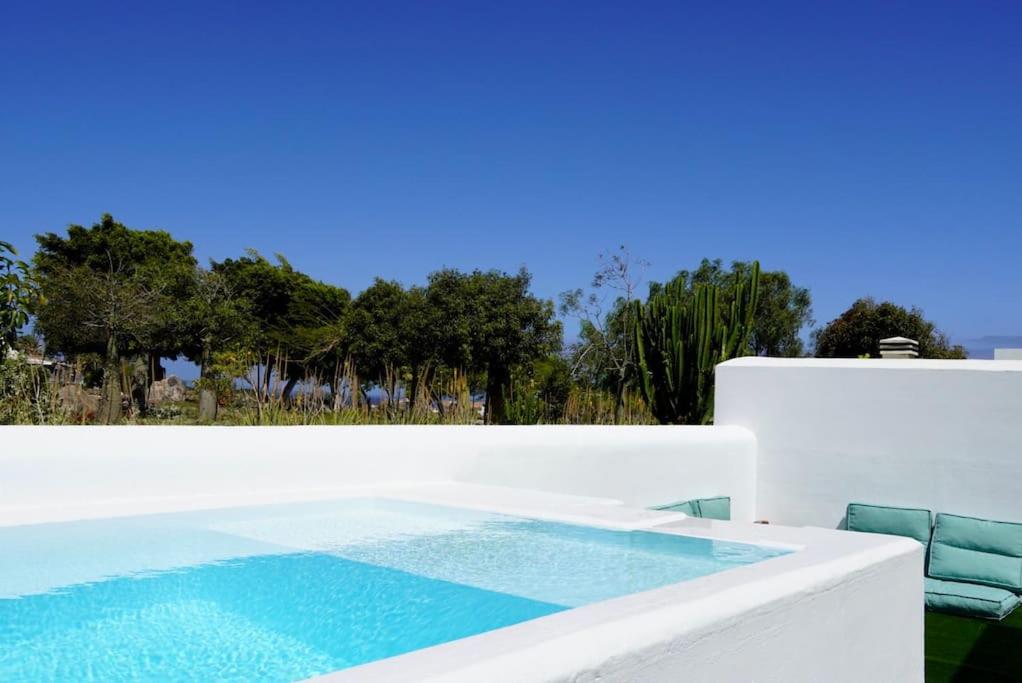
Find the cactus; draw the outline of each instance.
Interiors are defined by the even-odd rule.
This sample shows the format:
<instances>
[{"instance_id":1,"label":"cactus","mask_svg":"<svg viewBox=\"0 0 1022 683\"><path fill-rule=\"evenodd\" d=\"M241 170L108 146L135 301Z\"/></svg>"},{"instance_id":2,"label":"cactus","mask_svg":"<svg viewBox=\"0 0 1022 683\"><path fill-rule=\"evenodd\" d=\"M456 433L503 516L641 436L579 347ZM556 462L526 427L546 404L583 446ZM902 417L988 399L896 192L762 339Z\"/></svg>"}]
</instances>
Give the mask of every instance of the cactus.
<instances>
[{"instance_id":1,"label":"cactus","mask_svg":"<svg viewBox=\"0 0 1022 683\"><path fill-rule=\"evenodd\" d=\"M635 302L633 320L635 366L640 392L658 421L668 424L709 424L713 418L714 371L716 364L749 353L748 341L758 298L759 264L754 262L750 275L744 279L736 275L734 287L724 295L716 285L698 285L690 292L684 281L678 280L668 284L645 303Z\"/></svg>"}]
</instances>

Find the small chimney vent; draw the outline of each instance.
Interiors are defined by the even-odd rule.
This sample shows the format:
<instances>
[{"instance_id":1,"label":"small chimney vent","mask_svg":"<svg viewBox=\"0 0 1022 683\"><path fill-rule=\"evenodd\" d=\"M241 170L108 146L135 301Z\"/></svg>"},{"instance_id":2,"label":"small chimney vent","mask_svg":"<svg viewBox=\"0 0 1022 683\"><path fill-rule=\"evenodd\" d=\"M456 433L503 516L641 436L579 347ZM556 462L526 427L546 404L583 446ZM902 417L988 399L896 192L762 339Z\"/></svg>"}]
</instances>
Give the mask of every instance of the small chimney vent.
<instances>
[{"instance_id":1,"label":"small chimney vent","mask_svg":"<svg viewBox=\"0 0 1022 683\"><path fill-rule=\"evenodd\" d=\"M919 354L919 345L917 341L903 337L894 337L880 340L879 345L881 357L885 359L899 359L918 358Z\"/></svg>"}]
</instances>

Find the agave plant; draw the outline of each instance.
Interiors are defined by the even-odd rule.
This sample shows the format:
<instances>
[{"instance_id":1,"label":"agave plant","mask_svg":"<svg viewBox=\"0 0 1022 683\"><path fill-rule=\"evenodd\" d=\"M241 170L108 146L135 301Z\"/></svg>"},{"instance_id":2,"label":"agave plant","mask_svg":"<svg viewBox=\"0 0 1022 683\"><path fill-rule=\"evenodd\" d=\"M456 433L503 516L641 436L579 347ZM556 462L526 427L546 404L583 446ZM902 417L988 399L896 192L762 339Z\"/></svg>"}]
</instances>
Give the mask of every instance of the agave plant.
<instances>
[{"instance_id":1,"label":"agave plant","mask_svg":"<svg viewBox=\"0 0 1022 683\"><path fill-rule=\"evenodd\" d=\"M713 418L714 369L717 364L749 353L748 341L758 297L759 264L755 261L747 278L736 275L736 281L725 297L717 286L701 284L689 289L683 280L676 280L650 296L646 303L635 302L633 320L635 366L640 392L656 418L664 424L709 424Z\"/></svg>"}]
</instances>

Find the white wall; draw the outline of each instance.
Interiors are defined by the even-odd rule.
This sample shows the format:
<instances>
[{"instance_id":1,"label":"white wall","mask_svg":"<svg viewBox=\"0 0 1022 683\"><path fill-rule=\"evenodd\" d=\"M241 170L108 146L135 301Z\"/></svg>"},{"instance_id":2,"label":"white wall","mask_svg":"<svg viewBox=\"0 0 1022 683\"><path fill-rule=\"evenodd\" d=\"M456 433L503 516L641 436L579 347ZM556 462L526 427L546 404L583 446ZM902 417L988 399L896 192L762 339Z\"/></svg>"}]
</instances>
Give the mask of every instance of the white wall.
<instances>
[{"instance_id":1,"label":"white wall","mask_svg":"<svg viewBox=\"0 0 1022 683\"><path fill-rule=\"evenodd\" d=\"M825 577L816 569L784 578L789 581L802 581L798 594L771 601L654 647L634 651L626 657L608 659L591 679L619 683L634 681L673 683L678 680L768 683L869 682L899 683L924 681L924 622L922 552L918 545L913 554L903 554L836 577ZM769 593L775 586L754 584L747 587ZM725 603L731 596L725 594L712 598ZM682 605L689 610L698 611L698 606ZM575 680L567 675L560 680Z\"/></svg>"},{"instance_id":2,"label":"white wall","mask_svg":"<svg viewBox=\"0 0 1022 683\"><path fill-rule=\"evenodd\" d=\"M1022 522L1022 362L1000 361L861 360L742 358L717 367L715 420L718 425L744 426L756 434L758 442L758 516L780 524L836 526L841 523L847 503L853 501L924 508Z\"/></svg>"},{"instance_id":3,"label":"white wall","mask_svg":"<svg viewBox=\"0 0 1022 683\"><path fill-rule=\"evenodd\" d=\"M299 493L370 484L459 481L617 499L629 505L646 506L708 495L732 495L734 519L751 520L755 506L755 439L747 430L700 427L500 427L370 426L358 427L0 427L0 523L66 518L61 511L93 506L129 508L138 501L175 500L203 499L212 502L273 492Z\"/></svg>"},{"instance_id":4,"label":"white wall","mask_svg":"<svg viewBox=\"0 0 1022 683\"><path fill-rule=\"evenodd\" d=\"M1007 360L1022 361L1022 348L994 348L994 360Z\"/></svg>"}]
</instances>

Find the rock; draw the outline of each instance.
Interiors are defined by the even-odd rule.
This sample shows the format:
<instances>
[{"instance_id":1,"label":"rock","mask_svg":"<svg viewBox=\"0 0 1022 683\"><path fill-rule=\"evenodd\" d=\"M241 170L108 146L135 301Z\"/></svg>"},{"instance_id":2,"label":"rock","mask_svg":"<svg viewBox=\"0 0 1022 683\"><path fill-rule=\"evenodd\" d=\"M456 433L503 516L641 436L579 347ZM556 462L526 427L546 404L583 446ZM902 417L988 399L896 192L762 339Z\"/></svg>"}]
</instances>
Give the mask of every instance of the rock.
<instances>
[{"instance_id":1,"label":"rock","mask_svg":"<svg viewBox=\"0 0 1022 683\"><path fill-rule=\"evenodd\" d=\"M175 403L184 401L186 393L185 385L181 379L172 375L163 380L154 382L150 388L148 402L151 405L158 405L164 403Z\"/></svg>"},{"instance_id":2,"label":"rock","mask_svg":"<svg viewBox=\"0 0 1022 683\"><path fill-rule=\"evenodd\" d=\"M98 412L100 397L88 392L79 384L72 384L61 387L58 396L61 408L65 413L90 419L94 418Z\"/></svg>"}]
</instances>

